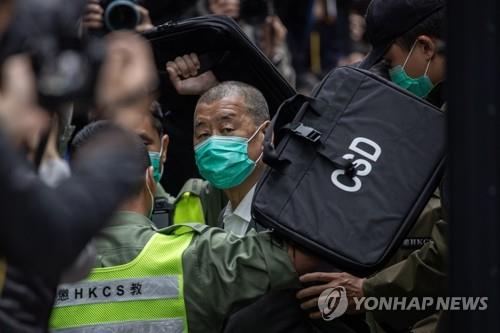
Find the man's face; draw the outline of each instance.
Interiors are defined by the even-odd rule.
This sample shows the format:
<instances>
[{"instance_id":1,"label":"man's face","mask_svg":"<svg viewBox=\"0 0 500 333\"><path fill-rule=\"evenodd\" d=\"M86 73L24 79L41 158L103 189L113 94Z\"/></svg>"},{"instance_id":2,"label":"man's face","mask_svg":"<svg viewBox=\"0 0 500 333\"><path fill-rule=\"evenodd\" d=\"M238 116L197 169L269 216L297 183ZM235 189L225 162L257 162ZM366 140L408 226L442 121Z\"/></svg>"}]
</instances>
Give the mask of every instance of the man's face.
<instances>
[{"instance_id":1,"label":"man's face","mask_svg":"<svg viewBox=\"0 0 500 333\"><path fill-rule=\"evenodd\" d=\"M238 19L240 14L240 0L209 0L209 8L212 13L216 15L226 15L234 19Z\"/></svg>"},{"instance_id":2,"label":"man's face","mask_svg":"<svg viewBox=\"0 0 500 333\"><path fill-rule=\"evenodd\" d=\"M196 109L194 123L194 136L193 141L195 146L201 143L212 136L236 136L249 139L254 134L258 127L255 122L249 114L243 96L227 96L218 101L208 104L199 104ZM256 161L262 153L262 147L264 136L263 131L260 131L248 145L248 154L251 159Z\"/></svg>"},{"instance_id":3,"label":"man's face","mask_svg":"<svg viewBox=\"0 0 500 333\"><path fill-rule=\"evenodd\" d=\"M427 66L429 65L429 69L427 73L433 83L436 84L444 79L444 59L437 54L437 40L427 36L423 35L418 37L412 52L410 53L411 50L404 47L397 42L393 44L385 55L384 58L390 68L396 67L397 65L403 66L406 72L410 77L415 78L422 76L426 73Z\"/></svg>"}]
</instances>

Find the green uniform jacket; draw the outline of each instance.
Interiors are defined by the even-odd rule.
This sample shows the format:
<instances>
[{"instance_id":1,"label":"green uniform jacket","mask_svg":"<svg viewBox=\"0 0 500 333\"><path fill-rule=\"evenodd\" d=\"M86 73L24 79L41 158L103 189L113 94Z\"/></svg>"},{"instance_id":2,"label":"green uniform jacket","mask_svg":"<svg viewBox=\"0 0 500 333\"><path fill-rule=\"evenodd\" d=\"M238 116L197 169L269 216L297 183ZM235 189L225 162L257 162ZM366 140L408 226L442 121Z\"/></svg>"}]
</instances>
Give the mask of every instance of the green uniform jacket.
<instances>
[{"instance_id":1,"label":"green uniform jacket","mask_svg":"<svg viewBox=\"0 0 500 333\"><path fill-rule=\"evenodd\" d=\"M214 187L207 181L200 179L194 178L188 180L181 189L177 197L177 201L181 199L181 194L188 192L192 193L199 198L202 206L205 225L219 227L219 214L226 205L228 201L223 192L223 191Z\"/></svg>"},{"instance_id":2,"label":"green uniform jacket","mask_svg":"<svg viewBox=\"0 0 500 333\"><path fill-rule=\"evenodd\" d=\"M249 302L271 290L294 288L300 287L299 280L288 255L286 246L272 239L270 233L251 233L242 239L217 228L207 228L203 233L194 236L192 241L183 254L184 294L189 332L219 332L226 317L242 303ZM115 218L101 233L95 241L97 252L96 267L105 267L121 265L129 262L139 254L155 232L171 233L175 227L156 231L151 221L142 215L129 212L119 212Z\"/></svg>"},{"instance_id":3,"label":"green uniform jacket","mask_svg":"<svg viewBox=\"0 0 500 333\"><path fill-rule=\"evenodd\" d=\"M161 184L157 184L157 189L155 195L155 199L161 198L166 200L173 208L173 213L169 216L153 216L153 219L157 226L165 227L170 224L179 224L173 221L176 221L178 210L178 204L185 200L183 196L184 194L189 193L199 200L199 204L201 205L201 212L202 216L198 216L197 208L197 204L190 206L194 210L192 214L188 214L190 223L202 223L211 226L218 226L218 221L220 213L227 203L227 199L224 194L223 191L215 188L207 181L200 179L193 178L188 180L184 185L176 197L174 197L165 191ZM180 219L184 220L185 218Z\"/></svg>"},{"instance_id":4,"label":"green uniform jacket","mask_svg":"<svg viewBox=\"0 0 500 333\"><path fill-rule=\"evenodd\" d=\"M406 241L413 240L418 243L419 239L425 241L421 248L413 251L409 248L404 247L392 258L388 267L366 280L363 286L364 296L369 297L406 297L445 296L447 288L447 275L446 258L448 252L446 234L447 224L442 220L442 213L439 195L435 193L421 215L416 225L410 233ZM435 327L437 317L432 312L418 311L376 311L368 313L367 318L373 332L408 329L412 332L424 332Z\"/></svg>"},{"instance_id":5,"label":"green uniform jacket","mask_svg":"<svg viewBox=\"0 0 500 333\"><path fill-rule=\"evenodd\" d=\"M157 183L156 186L155 198L163 198L167 200L169 204L174 204L176 198L171 195L165 191L165 190L161 184Z\"/></svg>"}]
</instances>

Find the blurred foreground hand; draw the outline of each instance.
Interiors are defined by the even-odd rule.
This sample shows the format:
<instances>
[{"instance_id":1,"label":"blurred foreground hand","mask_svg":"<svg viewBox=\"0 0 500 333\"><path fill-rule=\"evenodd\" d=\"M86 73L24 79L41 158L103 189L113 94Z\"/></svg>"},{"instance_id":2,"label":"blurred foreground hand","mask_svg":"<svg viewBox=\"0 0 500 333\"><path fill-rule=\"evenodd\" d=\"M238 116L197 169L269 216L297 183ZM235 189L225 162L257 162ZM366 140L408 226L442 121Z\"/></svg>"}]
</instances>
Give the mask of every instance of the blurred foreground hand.
<instances>
[{"instance_id":1,"label":"blurred foreground hand","mask_svg":"<svg viewBox=\"0 0 500 333\"><path fill-rule=\"evenodd\" d=\"M157 76L152 51L149 43L140 36L132 32L120 31L106 35L107 45L107 55L100 73L97 91L97 108L107 112L111 112L113 108L119 108L128 102L130 103L137 102L137 100L149 98L151 91L156 88L157 80Z\"/></svg>"},{"instance_id":2,"label":"blurred foreground hand","mask_svg":"<svg viewBox=\"0 0 500 333\"><path fill-rule=\"evenodd\" d=\"M37 145L42 132L48 129L49 125L49 115L40 108L37 104L34 73L29 58L24 55L17 55L6 60L2 67L2 73L0 95L0 128L7 136L12 144L17 148L24 148L29 151L33 151Z\"/></svg>"}]
</instances>

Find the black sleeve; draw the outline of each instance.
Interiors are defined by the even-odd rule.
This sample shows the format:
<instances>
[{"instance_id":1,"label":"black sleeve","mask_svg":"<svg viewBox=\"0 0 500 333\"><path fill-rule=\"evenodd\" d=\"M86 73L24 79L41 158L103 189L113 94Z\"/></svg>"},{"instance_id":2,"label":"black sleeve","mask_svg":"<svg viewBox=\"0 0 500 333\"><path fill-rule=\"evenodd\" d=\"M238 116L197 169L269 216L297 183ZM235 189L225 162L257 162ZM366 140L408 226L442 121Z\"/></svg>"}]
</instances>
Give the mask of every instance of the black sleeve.
<instances>
[{"instance_id":1,"label":"black sleeve","mask_svg":"<svg viewBox=\"0 0 500 333\"><path fill-rule=\"evenodd\" d=\"M60 270L69 265L92 237L109 218L119 203L138 187L143 172L136 156L126 148L126 143L114 144L104 144L102 148L96 149L74 168L73 176L56 189L52 189L44 185L28 166L26 162L11 149L6 140L0 133L0 254L5 255L8 262L15 264L19 267L41 273L54 270Z\"/></svg>"}]
</instances>

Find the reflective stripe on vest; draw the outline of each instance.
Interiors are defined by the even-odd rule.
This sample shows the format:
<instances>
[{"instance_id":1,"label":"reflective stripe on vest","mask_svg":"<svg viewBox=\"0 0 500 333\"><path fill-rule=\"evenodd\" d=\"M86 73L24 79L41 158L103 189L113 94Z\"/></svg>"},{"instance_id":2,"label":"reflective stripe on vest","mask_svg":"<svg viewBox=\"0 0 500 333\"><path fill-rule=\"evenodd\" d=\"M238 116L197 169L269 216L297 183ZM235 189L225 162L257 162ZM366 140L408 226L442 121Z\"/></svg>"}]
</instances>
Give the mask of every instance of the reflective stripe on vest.
<instances>
[{"instance_id":1,"label":"reflective stripe on vest","mask_svg":"<svg viewBox=\"0 0 500 333\"><path fill-rule=\"evenodd\" d=\"M113 302L119 302L143 300L177 298L179 297L179 284L177 276L166 276L162 277L122 279L100 281L87 281L76 284L64 284L59 286L58 291L58 295L54 307L60 307L87 304L95 304Z\"/></svg>"},{"instance_id":2,"label":"reflective stripe on vest","mask_svg":"<svg viewBox=\"0 0 500 333\"><path fill-rule=\"evenodd\" d=\"M55 305L50 321L51 332L124 332L187 332L186 313L183 294L182 255L184 251L189 245L193 236L193 232L180 233L170 235L156 233L136 258L127 264L110 267L94 269L86 281L74 284L65 284L60 286L57 291ZM165 323L165 330L157 329L160 323ZM182 322L181 329L177 329L179 320Z\"/></svg>"},{"instance_id":3,"label":"reflective stripe on vest","mask_svg":"<svg viewBox=\"0 0 500 333\"><path fill-rule=\"evenodd\" d=\"M205 221L202 203L201 204L201 199L197 195L190 192L186 192L181 195L180 199L176 202L175 206L173 224L177 225L179 224L194 223L198 223L205 224Z\"/></svg>"},{"instance_id":4,"label":"reflective stripe on vest","mask_svg":"<svg viewBox=\"0 0 500 333\"><path fill-rule=\"evenodd\" d=\"M172 319L153 321L149 321L129 322L105 324L85 326L74 328L58 330L57 332L64 333L152 333L150 332L159 333L183 333L183 322L182 318Z\"/></svg>"}]
</instances>

